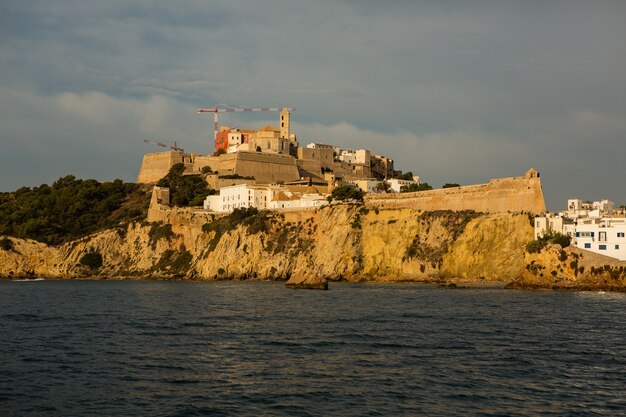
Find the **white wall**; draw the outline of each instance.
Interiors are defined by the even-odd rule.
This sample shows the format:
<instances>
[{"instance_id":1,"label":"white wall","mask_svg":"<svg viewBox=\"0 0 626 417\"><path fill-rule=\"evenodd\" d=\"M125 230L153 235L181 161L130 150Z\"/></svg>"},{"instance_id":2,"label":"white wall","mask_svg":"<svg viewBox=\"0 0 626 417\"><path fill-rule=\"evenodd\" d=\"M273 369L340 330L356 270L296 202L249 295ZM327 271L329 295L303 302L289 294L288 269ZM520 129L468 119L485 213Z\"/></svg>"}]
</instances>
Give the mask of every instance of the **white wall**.
<instances>
[{"instance_id":1,"label":"white wall","mask_svg":"<svg viewBox=\"0 0 626 417\"><path fill-rule=\"evenodd\" d=\"M626 260L626 224L625 219L607 219L591 219L579 221L576 227L576 234L574 240L574 245L579 248L603 255L609 256L621 260Z\"/></svg>"}]
</instances>

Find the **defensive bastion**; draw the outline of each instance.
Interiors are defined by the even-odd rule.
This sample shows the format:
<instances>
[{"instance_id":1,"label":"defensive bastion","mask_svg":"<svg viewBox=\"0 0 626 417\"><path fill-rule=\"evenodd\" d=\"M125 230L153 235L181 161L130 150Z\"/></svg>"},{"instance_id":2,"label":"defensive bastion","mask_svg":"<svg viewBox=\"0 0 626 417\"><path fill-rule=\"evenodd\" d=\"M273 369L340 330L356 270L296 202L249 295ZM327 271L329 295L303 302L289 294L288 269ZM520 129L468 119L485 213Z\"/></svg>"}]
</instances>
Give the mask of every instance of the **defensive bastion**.
<instances>
[{"instance_id":1,"label":"defensive bastion","mask_svg":"<svg viewBox=\"0 0 626 417\"><path fill-rule=\"evenodd\" d=\"M466 210L488 213L527 212L534 214L540 214L545 213L546 209L539 175L535 169L531 168L521 177L515 177L492 179L489 183L409 193L389 194L368 194L365 198L365 203L368 208L409 208L419 210L451 210L455 211Z\"/></svg>"}]
</instances>

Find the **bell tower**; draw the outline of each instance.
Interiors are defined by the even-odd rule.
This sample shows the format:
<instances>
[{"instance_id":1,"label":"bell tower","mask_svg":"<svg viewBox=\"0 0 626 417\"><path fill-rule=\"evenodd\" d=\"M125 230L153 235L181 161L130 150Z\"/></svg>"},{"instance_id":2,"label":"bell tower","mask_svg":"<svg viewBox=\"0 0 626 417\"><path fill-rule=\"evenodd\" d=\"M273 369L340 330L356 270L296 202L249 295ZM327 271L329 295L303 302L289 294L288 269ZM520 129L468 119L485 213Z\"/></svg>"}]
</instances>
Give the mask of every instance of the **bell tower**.
<instances>
[{"instance_id":1,"label":"bell tower","mask_svg":"<svg viewBox=\"0 0 626 417\"><path fill-rule=\"evenodd\" d=\"M287 108L283 108L280 112L280 138L290 139L290 113L288 109Z\"/></svg>"}]
</instances>

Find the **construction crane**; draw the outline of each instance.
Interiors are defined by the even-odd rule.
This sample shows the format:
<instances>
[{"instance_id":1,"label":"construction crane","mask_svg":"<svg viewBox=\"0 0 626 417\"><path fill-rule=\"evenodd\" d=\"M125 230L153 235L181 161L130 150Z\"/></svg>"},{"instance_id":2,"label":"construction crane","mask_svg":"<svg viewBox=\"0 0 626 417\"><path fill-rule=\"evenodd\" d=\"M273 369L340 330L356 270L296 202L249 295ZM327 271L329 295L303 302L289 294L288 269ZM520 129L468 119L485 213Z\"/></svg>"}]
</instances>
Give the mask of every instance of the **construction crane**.
<instances>
[{"instance_id":1,"label":"construction crane","mask_svg":"<svg viewBox=\"0 0 626 417\"><path fill-rule=\"evenodd\" d=\"M233 107L223 104L216 104L209 108L203 108L197 109L197 113L214 113L214 140L218 139L217 138L218 130L218 113L233 112L278 112L284 109L281 108L263 107ZM295 108L284 108L290 112L295 110Z\"/></svg>"},{"instance_id":2,"label":"construction crane","mask_svg":"<svg viewBox=\"0 0 626 417\"><path fill-rule=\"evenodd\" d=\"M173 142L173 145L169 145L159 142L144 139L143 142L148 143L150 143L161 147L168 148L169 148L175 151L182 153L184 152L184 149L178 147L176 141Z\"/></svg>"}]
</instances>

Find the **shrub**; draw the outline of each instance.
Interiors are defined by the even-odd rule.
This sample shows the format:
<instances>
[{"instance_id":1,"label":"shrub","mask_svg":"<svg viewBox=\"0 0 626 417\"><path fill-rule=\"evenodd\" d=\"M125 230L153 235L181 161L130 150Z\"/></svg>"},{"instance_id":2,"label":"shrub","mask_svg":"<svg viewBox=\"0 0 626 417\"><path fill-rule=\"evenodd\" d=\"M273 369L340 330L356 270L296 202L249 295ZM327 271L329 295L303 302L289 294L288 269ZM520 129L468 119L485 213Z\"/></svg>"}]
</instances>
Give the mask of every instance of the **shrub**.
<instances>
[{"instance_id":1,"label":"shrub","mask_svg":"<svg viewBox=\"0 0 626 417\"><path fill-rule=\"evenodd\" d=\"M150 241L152 247L155 248L158 240L163 239L169 239L175 236L175 234L172 229L172 224L153 223L148 233Z\"/></svg>"},{"instance_id":2,"label":"shrub","mask_svg":"<svg viewBox=\"0 0 626 417\"><path fill-rule=\"evenodd\" d=\"M401 193L412 192L424 191L428 190L432 190L433 188L430 184L426 183L419 184L413 183L415 184L404 185L400 187L400 191Z\"/></svg>"},{"instance_id":3,"label":"shrub","mask_svg":"<svg viewBox=\"0 0 626 417\"><path fill-rule=\"evenodd\" d=\"M13 243L14 242L10 239L5 237L5 238L0 239L0 249L2 249L6 251L12 251L14 246Z\"/></svg>"},{"instance_id":4,"label":"shrub","mask_svg":"<svg viewBox=\"0 0 626 417\"><path fill-rule=\"evenodd\" d=\"M529 253L540 253L543 248L547 245L547 241L542 240L538 239L530 242L526 245L526 251Z\"/></svg>"},{"instance_id":5,"label":"shrub","mask_svg":"<svg viewBox=\"0 0 626 417\"><path fill-rule=\"evenodd\" d=\"M210 166L207 165L202 167L201 172L204 174L211 174L213 172Z\"/></svg>"},{"instance_id":6,"label":"shrub","mask_svg":"<svg viewBox=\"0 0 626 417\"><path fill-rule=\"evenodd\" d=\"M571 238L570 236L559 233L554 233L549 236L550 242L554 244L558 244L563 248L569 247L571 242Z\"/></svg>"},{"instance_id":7,"label":"shrub","mask_svg":"<svg viewBox=\"0 0 626 417\"><path fill-rule=\"evenodd\" d=\"M557 232L549 232L537 239L528 243L526 246L526 251L529 253L539 253L548 243L555 244L559 244L563 249L569 246L571 242L571 237ZM567 259L567 254L563 251L559 256L559 260L564 261Z\"/></svg>"},{"instance_id":8,"label":"shrub","mask_svg":"<svg viewBox=\"0 0 626 417\"><path fill-rule=\"evenodd\" d=\"M363 191L356 187L348 185L344 185L334 189L331 194L332 199L341 201L350 200L363 201L363 197L364 195Z\"/></svg>"},{"instance_id":9,"label":"shrub","mask_svg":"<svg viewBox=\"0 0 626 417\"><path fill-rule=\"evenodd\" d=\"M203 205L201 204L207 196L217 193L209 187L205 180L198 175L183 175L185 168L184 164L179 163L172 166L168 174L157 183L157 186L166 187L170 189L172 203L176 206L182 207Z\"/></svg>"},{"instance_id":10,"label":"shrub","mask_svg":"<svg viewBox=\"0 0 626 417\"><path fill-rule=\"evenodd\" d=\"M267 222L267 212L256 209L258 208L250 207L248 208L236 208L227 216L216 219L212 222L203 224L202 229L204 233L215 232L215 235L209 243L208 252L213 251L219 242L223 234L235 229L240 224L246 225L248 234L255 234L268 231Z\"/></svg>"},{"instance_id":11,"label":"shrub","mask_svg":"<svg viewBox=\"0 0 626 417\"><path fill-rule=\"evenodd\" d=\"M86 253L80 258L79 263L90 268L94 270L99 268L103 265L103 260L101 254L97 251L91 250Z\"/></svg>"},{"instance_id":12,"label":"shrub","mask_svg":"<svg viewBox=\"0 0 626 417\"><path fill-rule=\"evenodd\" d=\"M460 187L460 184L456 183L447 183L443 185L442 188L451 188Z\"/></svg>"},{"instance_id":13,"label":"shrub","mask_svg":"<svg viewBox=\"0 0 626 417\"><path fill-rule=\"evenodd\" d=\"M12 193L0 193L0 235L34 239L48 244L55 245L75 239L103 229L115 227L124 222L140 220L144 218L150 201L150 195L143 187L118 180L102 183L95 180L79 180L70 174L54 182L51 186L44 184L38 187L23 187Z\"/></svg>"},{"instance_id":14,"label":"shrub","mask_svg":"<svg viewBox=\"0 0 626 417\"><path fill-rule=\"evenodd\" d=\"M227 175L222 175L218 177L221 179L240 179L251 180L255 180L255 177L253 176L243 176L236 174L229 174Z\"/></svg>"}]
</instances>

